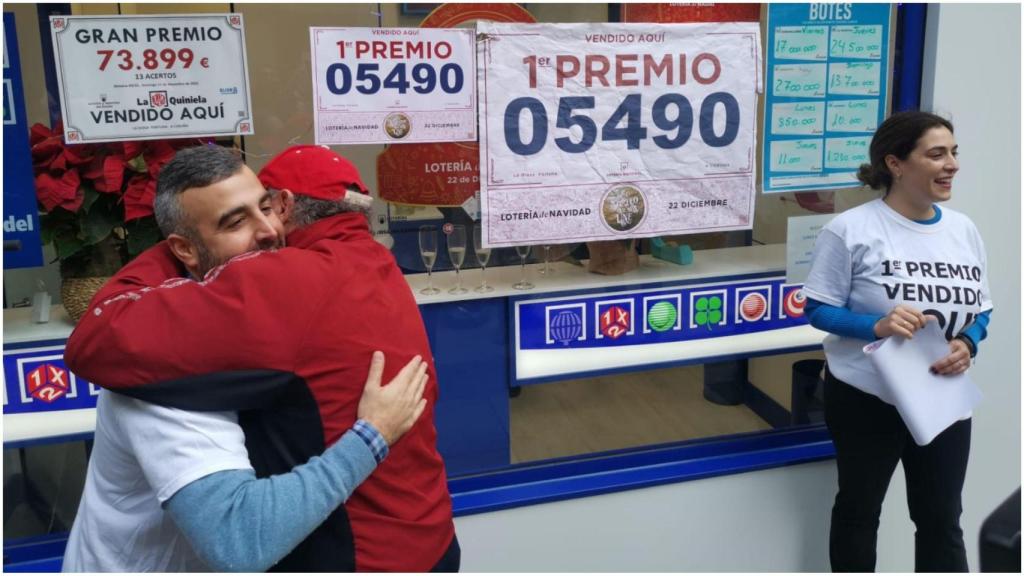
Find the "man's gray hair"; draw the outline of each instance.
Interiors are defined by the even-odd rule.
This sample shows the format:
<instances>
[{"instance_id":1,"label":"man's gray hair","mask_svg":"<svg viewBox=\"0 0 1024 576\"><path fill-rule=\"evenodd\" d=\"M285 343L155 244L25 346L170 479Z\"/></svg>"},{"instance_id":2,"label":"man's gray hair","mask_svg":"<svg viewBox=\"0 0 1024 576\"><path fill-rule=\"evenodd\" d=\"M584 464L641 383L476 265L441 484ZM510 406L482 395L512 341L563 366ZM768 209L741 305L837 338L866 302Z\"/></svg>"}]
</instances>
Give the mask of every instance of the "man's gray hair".
<instances>
[{"instance_id":1,"label":"man's gray hair","mask_svg":"<svg viewBox=\"0 0 1024 576\"><path fill-rule=\"evenodd\" d=\"M294 193L294 210L290 222L297 228L302 228L322 219L338 214L348 212L357 212L367 215L369 211L368 207L362 203L344 198L337 200L323 200ZM356 188L350 188L349 192L360 193Z\"/></svg>"},{"instance_id":2,"label":"man's gray hair","mask_svg":"<svg viewBox=\"0 0 1024 576\"><path fill-rule=\"evenodd\" d=\"M165 237L173 233L195 239L196 234L194 225L185 213L181 203L181 194L187 189L205 187L229 178L241 171L243 164L241 157L232 149L212 144L187 148L178 151L173 158L159 173L154 204L155 219L162 233Z\"/></svg>"}]
</instances>

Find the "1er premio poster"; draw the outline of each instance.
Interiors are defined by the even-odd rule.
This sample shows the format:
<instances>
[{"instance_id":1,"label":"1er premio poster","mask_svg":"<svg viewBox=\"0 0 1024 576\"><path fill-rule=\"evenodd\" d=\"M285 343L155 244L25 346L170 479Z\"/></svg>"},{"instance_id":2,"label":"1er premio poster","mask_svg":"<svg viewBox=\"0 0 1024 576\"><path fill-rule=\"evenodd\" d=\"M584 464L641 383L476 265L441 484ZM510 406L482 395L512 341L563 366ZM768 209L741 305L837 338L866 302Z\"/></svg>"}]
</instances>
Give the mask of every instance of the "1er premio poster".
<instances>
[{"instance_id":1,"label":"1er premio poster","mask_svg":"<svg viewBox=\"0 0 1024 576\"><path fill-rule=\"evenodd\" d=\"M760 44L758 23L640 24L546 24L528 25L479 22L478 27L481 145L481 204L485 244L496 247L529 244L551 244L743 229L752 227L755 188L756 100L760 84Z\"/></svg>"}]
</instances>

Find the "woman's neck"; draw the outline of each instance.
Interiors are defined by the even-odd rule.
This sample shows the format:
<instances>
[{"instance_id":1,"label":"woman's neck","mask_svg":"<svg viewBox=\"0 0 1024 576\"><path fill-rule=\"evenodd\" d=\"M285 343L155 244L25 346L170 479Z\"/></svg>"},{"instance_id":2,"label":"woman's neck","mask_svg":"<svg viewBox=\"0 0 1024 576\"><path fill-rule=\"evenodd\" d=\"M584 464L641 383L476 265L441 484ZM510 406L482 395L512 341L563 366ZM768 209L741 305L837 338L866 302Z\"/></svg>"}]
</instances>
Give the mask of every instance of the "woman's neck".
<instances>
[{"instance_id":1,"label":"woman's neck","mask_svg":"<svg viewBox=\"0 0 1024 576\"><path fill-rule=\"evenodd\" d=\"M931 201L921 202L900 191L890 188L889 193L884 197L883 201L899 214L909 219L918 221L932 219L935 215L935 210Z\"/></svg>"}]
</instances>

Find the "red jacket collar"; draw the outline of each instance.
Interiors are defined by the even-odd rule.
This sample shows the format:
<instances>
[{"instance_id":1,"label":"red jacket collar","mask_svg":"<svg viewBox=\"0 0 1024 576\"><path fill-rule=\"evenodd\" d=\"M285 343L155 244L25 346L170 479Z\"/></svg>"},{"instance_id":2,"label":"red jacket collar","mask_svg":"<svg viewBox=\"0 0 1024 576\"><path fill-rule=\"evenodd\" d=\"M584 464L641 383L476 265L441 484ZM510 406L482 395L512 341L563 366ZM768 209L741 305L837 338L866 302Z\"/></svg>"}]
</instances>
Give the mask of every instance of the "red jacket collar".
<instances>
[{"instance_id":1,"label":"red jacket collar","mask_svg":"<svg viewBox=\"0 0 1024 576\"><path fill-rule=\"evenodd\" d=\"M288 247L306 248L323 239L346 240L358 236L368 235L370 232L367 218L362 213L354 212L347 212L324 218L300 229L296 229L287 236L287 243Z\"/></svg>"}]
</instances>

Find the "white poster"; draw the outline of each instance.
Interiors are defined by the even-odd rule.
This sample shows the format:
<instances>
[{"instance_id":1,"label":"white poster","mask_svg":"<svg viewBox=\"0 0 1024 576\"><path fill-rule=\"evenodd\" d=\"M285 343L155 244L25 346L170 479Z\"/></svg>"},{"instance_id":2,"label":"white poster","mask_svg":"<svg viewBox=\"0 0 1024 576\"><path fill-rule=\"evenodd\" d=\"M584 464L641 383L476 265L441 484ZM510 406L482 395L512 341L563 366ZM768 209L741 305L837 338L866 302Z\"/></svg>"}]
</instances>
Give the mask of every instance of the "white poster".
<instances>
[{"instance_id":1,"label":"white poster","mask_svg":"<svg viewBox=\"0 0 1024 576\"><path fill-rule=\"evenodd\" d=\"M758 23L668 24L508 24L478 21L478 61L481 98L481 200L486 245L495 246L562 243L744 229L752 228L755 190L756 100L760 85L760 44Z\"/></svg>"},{"instance_id":2,"label":"white poster","mask_svg":"<svg viewBox=\"0 0 1024 576\"><path fill-rule=\"evenodd\" d=\"M53 16L50 20L66 141L73 143L196 137L217 137L252 134L253 128L242 15L237 14L196 15L126 16Z\"/></svg>"},{"instance_id":3,"label":"white poster","mask_svg":"<svg viewBox=\"0 0 1024 576\"><path fill-rule=\"evenodd\" d=\"M310 31L316 144L351 144L468 141L477 139L474 30L464 29L375 28L328 28L312 27Z\"/></svg>"},{"instance_id":4,"label":"white poster","mask_svg":"<svg viewBox=\"0 0 1024 576\"><path fill-rule=\"evenodd\" d=\"M786 264L786 282L792 284L801 284L805 282L809 274L812 261L814 244L824 227L834 218L836 214L819 214L815 215L792 217L787 219Z\"/></svg>"}]
</instances>

